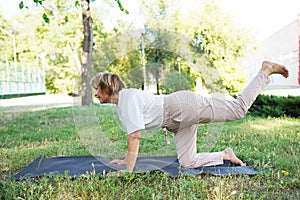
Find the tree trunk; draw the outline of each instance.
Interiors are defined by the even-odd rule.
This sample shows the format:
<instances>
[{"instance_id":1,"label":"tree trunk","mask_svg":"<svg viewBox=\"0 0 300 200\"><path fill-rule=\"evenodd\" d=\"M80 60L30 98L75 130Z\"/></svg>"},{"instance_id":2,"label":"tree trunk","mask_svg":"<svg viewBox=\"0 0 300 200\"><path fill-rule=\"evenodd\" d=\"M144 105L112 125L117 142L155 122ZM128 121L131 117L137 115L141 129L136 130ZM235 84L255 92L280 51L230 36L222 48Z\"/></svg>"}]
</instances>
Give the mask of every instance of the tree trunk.
<instances>
[{"instance_id":1,"label":"tree trunk","mask_svg":"<svg viewBox=\"0 0 300 200\"><path fill-rule=\"evenodd\" d=\"M84 39L83 43L82 60L81 77L82 81L82 85L81 96L82 100L81 105L91 105L92 103L92 88L90 82L91 82L92 70L92 59L93 37L93 23L91 15L90 16L89 0L82 0L82 17L83 21Z\"/></svg>"}]
</instances>

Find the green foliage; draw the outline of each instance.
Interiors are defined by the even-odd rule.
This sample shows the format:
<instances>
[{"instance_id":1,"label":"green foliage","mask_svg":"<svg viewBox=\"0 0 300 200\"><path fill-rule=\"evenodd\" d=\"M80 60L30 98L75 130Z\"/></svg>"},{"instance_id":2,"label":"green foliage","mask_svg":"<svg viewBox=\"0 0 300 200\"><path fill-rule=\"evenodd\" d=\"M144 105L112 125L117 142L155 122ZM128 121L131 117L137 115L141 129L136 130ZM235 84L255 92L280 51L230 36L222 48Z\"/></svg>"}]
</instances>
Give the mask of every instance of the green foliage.
<instances>
[{"instance_id":1,"label":"green foliage","mask_svg":"<svg viewBox=\"0 0 300 200\"><path fill-rule=\"evenodd\" d=\"M144 7L143 13L147 15L145 24L144 43L145 61L147 78L147 85L156 85L158 94L161 90L159 85L169 79L170 81L169 71L178 70L178 64L176 60L179 55L175 53L179 51L180 48L185 48L189 49L188 45L182 47L177 44L181 39L181 34L173 32L176 22L174 18L177 12L173 12L172 15L168 15L166 10L171 9L166 1L155 1L148 4L143 1ZM126 83L128 87L133 87L140 88L143 84L143 73L141 45L142 37L140 36L130 37L130 35L135 35L138 33L125 33L123 34L109 35L112 36L102 43L101 50L95 49L93 61L95 64L95 71L103 71L107 70L120 75ZM190 70L191 66L183 60L181 64L188 67L182 67L181 71L191 74L186 76L194 77ZM124 24L120 28L126 31L128 27ZM165 90L167 86L172 86L169 84L165 84ZM190 86L184 86L184 88L193 88ZM190 85L194 85L194 83L189 83ZM131 50L138 48L138 50Z\"/></svg>"},{"instance_id":2,"label":"green foliage","mask_svg":"<svg viewBox=\"0 0 300 200\"><path fill-rule=\"evenodd\" d=\"M49 24L50 23L50 19L49 19L47 14L45 13L42 14L42 20L43 18L44 22ZM20 1L19 5L19 9L23 9L25 7L27 10L28 8L29 7L24 4L24 1ZM42 6L44 1L46 0L33 0L33 1L36 5L37 6L41 5Z\"/></svg>"},{"instance_id":3,"label":"green foliage","mask_svg":"<svg viewBox=\"0 0 300 200\"><path fill-rule=\"evenodd\" d=\"M39 5L43 5L43 2L46 0L33 0L34 3L38 6ZM25 6L24 1L20 1L19 6L20 10L21 9L25 8L23 7L28 8L28 6Z\"/></svg>"},{"instance_id":4,"label":"green foliage","mask_svg":"<svg viewBox=\"0 0 300 200\"><path fill-rule=\"evenodd\" d=\"M0 14L0 22L1 20L0 29L1 27L0 34L0 61L5 62L6 58L7 58L10 63L13 63L14 59L14 53L12 38L11 36L6 33L12 34L13 32L14 34L14 28L12 24L8 20L3 17L1 13Z\"/></svg>"},{"instance_id":5,"label":"green foliage","mask_svg":"<svg viewBox=\"0 0 300 200\"><path fill-rule=\"evenodd\" d=\"M24 8L24 2L22 0L19 4L19 8L22 9Z\"/></svg>"},{"instance_id":6,"label":"green foliage","mask_svg":"<svg viewBox=\"0 0 300 200\"><path fill-rule=\"evenodd\" d=\"M122 10L125 14L129 14L129 11L124 8L121 1L119 0L115 0L117 3L120 10L121 12ZM47 13L43 13L42 15L42 19L45 20L43 21L49 24L50 22L50 20ZM37 6L40 5L42 6L46 3L43 3L47 0L32 0ZM24 1L20 1L19 6L20 9L27 8L29 7L27 6L25 6ZM75 1L74 4L77 8L78 7L80 6L79 0L74 0Z\"/></svg>"},{"instance_id":7,"label":"green foliage","mask_svg":"<svg viewBox=\"0 0 300 200\"><path fill-rule=\"evenodd\" d=\"M287 117L277 118L261 118L249 116L242 120L224 123L218 134L219 136L212 151L220 151L229 146L233 148L237 155L248 164L260 169L267 169L261 175L251 176L242 175L238 176L226 176L216 177L208 175L194 176L171 177L161 172L155 172L135 174L124 174L120 176L104 176L100 174L96 175L73 178L68 175L45 177L15 181L13 175L41 154L46 157L91 155L87 147L83 144L77 131L72 113L83 108L74 106L73 108L59 108L37 111L37 108L24 112L0 112L0 171L0 199L129 199L271 199L276 195L276 199L298 199L300 186L300 162L299 158L300 138L299 132L300 124L299 120ZM101 129L110 138L112 143L118 143L121 149L126 143L126 133L114 128L113 116L109 116L111 107L95 106L94 108L99 118L99 125L102 125ZM163 133L159 131L151 138L147 139L143 133L141 151L153 152L159 143L165 144ZM200 151L201 143L208 134L209 124L199 126L197 143Z\"/></svg>"},{"instance_id":8,"label":"green foliage","mask_svg":"<svg viewBox=\"0 0 300 200\"><path fill-rule=\"evenodd\" d=\"M244 87L245 83L245 76L243 72L239 67L239 59L245 55L245 50L250 41L250 36L244 31L237 27L233 22L232 18L221 9L218 5L218 1L206 1L204 8L198 28L195 32L195 36L201 35L201 39L199 42L200 48L204 51L204 55L207 61L207 66L215 67L218 71L224 88L231 93L239 91Z\"/></svg>"},{"instance_id":9,"label":"green foliage","mask_svg":"<svg viewBox=\"0 0 300 200\"><path fill-rule=\"evenodd\" d=\"M68 1L50 2L43 2L52 11L47 16L52 22L47 26L37 27L39 31L44 29L43 33L39 33L38 37L43 43L44 50L47 54L46 82L47 90L51 93L62 93L66 94L75 92L76 93L78 89L79 76L81 67L80 59L81 43L83 36L81 32L82 27L82 23L78 15L78 10L73 4L73 0Z\"/></svg>"},{"instance_id":10,"label":"green foliage","mask_svg":"<svg viewBox=\"0 0 300 200\"><path fill-rule=\"evenodd\" d=\"M176 91L185 90L192 90L194 86L195 80L191 77L189 76L191 75L185 72L181 72L180 74L176 71L172 71L168 73L167 74L166 79L162 82L161 86L163 93L168 94L169 94Z\"/></svg>"},{"instance_id":11,"label":"green foliage","mask_svg":"<svg viewBox=\"0 0 300 200\"><path fill-rule=\"evenodd\" d=\"M43 13L43 15L42 16L44 21L49 24L50 23L50 19L48 18L47 14Z\"/></svg>"},{"instance_id":12,"label":"green foliage","mask_svg":"<svg viewBox=\"0 0 300 200\"><path fill-rule=\"evenodd\" d=\"M253 104L249 110L250 115L267 117L269 116L272 117L277 117L286 116L298 118L300 117L300 97L298 96L287 96L289 97L280 96L258 95L258 96Z\"/></svg>"},{"instance_id":13,"label":"green foliage","mask_svg":"<svg viewBox=\"0 0 300 200\"><path fill-rule=\"evenodd\" d=\"M209 71L214 70L213 74L208 73L204 70L198 70L197 74L202 77L203 84L207 89L211 90L212 84L216 84L213 88L217 87L226 89L229 93L233 94L235 92L240 91L245 85L245 68L240 66L240 60L245 55L246 49L253 40L253 38L244 30L236 25L232 17L222 9L218 0L210 1L205 0L203 3L203 9L199 10L191 10L188 14L186 13L181 14L178 19L177 29L191 38L193 38L193 42L191 46L194 52L197 52L196 57L194 59L197 64L205 67ZM210 75L214 83L210 83L207 79Z\"/></svg>"},{"instance_id":14,"label":"green foliage","mask_svg":"<svg viewBox=\"0 0 300 200\"><path fill-rule=\"evenodd\" d=\"M17 50L17 57L18 63L22 63L26 70L30 65L31 69L41 66L41 60L39 56L41 52L46 53L45 61L46 81L46 88L48 93L62 93L66 94L71 93L78 93L80 83L81 57L81 48L83 36L82 31L82 27L81 8L76 7L73 0L60 0L56 1L37 1L38 4L42 3L43 7L32 7L29 9L22 9L22 17L15 18L14 27L14 34L16 38ZM106 37L103 31L103 26L99 15L95 12L94 17L95 26L94 41L98 46L103 37ZM6 46L9 53L9 62L13 61L12 45L9 42ZM39 17L43 14L46 20L51 21L51 23L46 23ZM5 25L8 27L9 23L5 21ZM23 7L26 8L25 2L23 2ZM5 60L5 58L1 56L1 60ZM20 6L22 6L22 2L20 2Z\"/></svg>"},{"instance_id":15,"label":"green foliage","mask_svg":"<svg viewBox=\"0 0 300 200\"><path fill-rule=\"evenodd\" d=\"M115 0L117 3L119 7L119 9L127 14L129 14L129 11L124 9L124 8L120 0Z\"/></svg>"},{"instance_id":16,"label":"green foliage","mask_svg":"<svg viewBox=\"0 0 300 200\"><path fill-rule=\"evenodd\" d=\"M203 83L208 89L214 87L206 78L207 72L192 68L200 57L201 63L196 63L211 69L216 69L220 77L213 83L226 89L231 93L239 91L244 87L245 79L243 71L238 67L240 58L244 55L246 45L251 41L247 34L233 23L229 15L223 12L219 5L218 1L205 1L202 11L184 13L178 5L165 0L156 0L154 1L141 1L142 5L140 14L144 20L145 34L145 39L149 47L145 49L145 54L148 78L148 83L154 79L153 84L159 85L166 76L165 71L177 69L176 57L181 56L179 52L191 49L193 58L185 63L188 67L182 71L189 73L191 77L202 77ZM25 38L23 43L35 44L36 49L33 54L31 48L26 47L22 51L33 57L41 51L41 47L54 50L45 58L49 67L47 80L47 85L50 92L70 93L76 90L74 83L67 87L61 84L63 80L60 75L57 81L57 75L54 71L70 71L64 79L76 83L80 81L75 79L80 68L80 62L79 58L82 38L82 20L79 16L79 1L43 1L37 0L36 4L43 4L43 10L33 18L38 19L38 15L43 15L47 22L51 20L50 24L39 23L25 23L31 25L32 30L37 30L39 41L30 41L36 37ZM94 22L94 33L93 74L102 71L111 71L119 74L130 86L140 88L143 83L141 70L142 64L140 46L137 41L124 38L116 38L117 34L124 33L132 29L132 25L119 18L117 27L108 33L104 32L102 23L97 11L92 11ZM191 43L182 45L180 42L182 38L178 38L166 31L175 33L191 39ZM127 55L119 53L126 47L136 45L134 52L122 52ZM121 11L127 13L120 0L115 0ZM25 6L21 0L20 8ZM109 40L109 45L105 44L105 40ZM53 69L53 73L49 71ZM132 78L134 73L134 81ZM33 26L38 24L38 27Z\"/></svg>"},{"instance_id":17,"label":"green foliage","mask_svg":"<svg viewBox=\"0 0 300 200\"><path fill-rule=\"evenodd\" d=\"M143 77L141 76L143 69L142 70L141 59L141 53L138 51L132 51L130 52L129 52L124 56L116 60L107 68L108 70L114 73L120 74L121 77L125 79L127 86L127 87L140 88L143 82Z\"/></svg>"}]
</instances>

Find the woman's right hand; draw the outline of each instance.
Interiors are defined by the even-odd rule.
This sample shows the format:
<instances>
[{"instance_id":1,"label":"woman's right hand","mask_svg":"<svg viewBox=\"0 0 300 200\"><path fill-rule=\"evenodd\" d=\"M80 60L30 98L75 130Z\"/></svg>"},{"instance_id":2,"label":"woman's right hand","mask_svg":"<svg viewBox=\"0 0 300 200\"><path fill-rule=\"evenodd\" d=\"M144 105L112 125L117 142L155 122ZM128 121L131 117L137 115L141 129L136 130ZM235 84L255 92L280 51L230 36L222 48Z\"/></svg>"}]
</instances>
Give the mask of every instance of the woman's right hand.
<instances>
[{"instance_id":1,"label":"woman's right hand","mask_svg":"<svg viewBox=\"0 0 300 200\"><path fill-rule=\"evenodd\" d=\"M127 165L127 160L125 159L123 160L113 160L110 162L108 163L111 164L123 165Z\"/></svg>"}]
</instances>

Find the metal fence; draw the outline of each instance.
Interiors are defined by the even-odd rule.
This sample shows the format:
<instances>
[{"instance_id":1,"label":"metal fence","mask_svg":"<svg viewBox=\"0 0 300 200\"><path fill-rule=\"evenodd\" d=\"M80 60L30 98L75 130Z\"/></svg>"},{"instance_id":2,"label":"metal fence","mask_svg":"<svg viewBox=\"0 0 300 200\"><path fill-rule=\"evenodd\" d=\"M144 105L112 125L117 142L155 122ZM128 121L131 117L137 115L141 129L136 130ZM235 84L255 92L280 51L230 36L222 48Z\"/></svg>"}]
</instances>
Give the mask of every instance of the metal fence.
<instances>
[{"instance_id":1,"label":"metal fence","mask_svg":"<svg viewBox=\"0 0 300 200\"><path fill-rule=\"evenodd\" d=\"M20 65L15 62L12 66L6 59L5 63L0 62L0 99L16 97L25 96L35 95L40 94L46 94L45 77L45 71L42 66L42 70L38 66L32 67L29 65L25 66L22 64Z\"/></svg>"}]
</instances>

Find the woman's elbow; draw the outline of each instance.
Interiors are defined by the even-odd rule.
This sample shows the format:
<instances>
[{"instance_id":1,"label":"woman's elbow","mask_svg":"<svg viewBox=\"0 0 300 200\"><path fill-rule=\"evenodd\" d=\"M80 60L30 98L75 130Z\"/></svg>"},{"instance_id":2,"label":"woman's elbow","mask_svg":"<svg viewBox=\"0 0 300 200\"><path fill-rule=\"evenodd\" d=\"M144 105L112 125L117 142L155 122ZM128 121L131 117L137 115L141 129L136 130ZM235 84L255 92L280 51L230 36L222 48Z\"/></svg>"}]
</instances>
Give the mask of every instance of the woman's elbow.
<instances>
[{"instance_id":1,"label":"woman's elbow","mask_svg":"<svg viewBox=\"0 0 300 200\"><path fill-rule=\"evenodd\" d=\"M139 130L134 132L133 132L129 134L128 133L128 138L137 139L139 140L141 137L141 131Z\"/></svg>"}]
</instances>

